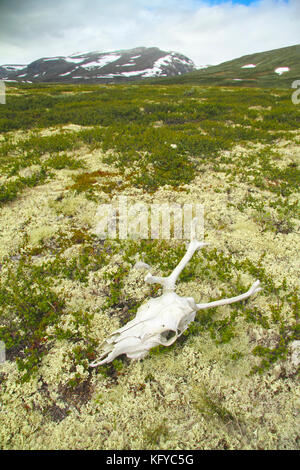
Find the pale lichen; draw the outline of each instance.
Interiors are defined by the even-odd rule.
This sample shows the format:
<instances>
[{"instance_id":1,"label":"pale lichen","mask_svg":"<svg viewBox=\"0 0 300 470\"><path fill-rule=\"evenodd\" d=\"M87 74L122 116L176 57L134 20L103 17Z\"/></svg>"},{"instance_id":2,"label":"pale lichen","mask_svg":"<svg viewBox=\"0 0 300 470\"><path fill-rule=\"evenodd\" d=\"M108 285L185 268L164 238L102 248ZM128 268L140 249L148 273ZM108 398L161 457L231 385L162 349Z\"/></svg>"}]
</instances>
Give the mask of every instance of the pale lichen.
<instances>
[{"instance_id":1,"label":"pale lichen","mask_svg":"<svg viewBox=\"0 0 300 470\"><path fill-rule=\"evenodd\" d=\"M113 331L121 326L118 308L107 307L111 284L121 265L126 267L122 290L124 303L129 298L141 302L150 294L143 282L144 273L133 269L130 263L124 264L124 252L111 254L108 264L90 273L86 283L70 279L56 279L53 289L65 299L64 313L56 326L48 326L46 333L51 337L36 374L29 382L20 383L21 374L13 360L0 365L1 395L0 420L0 439L2 449L294 449L299 446L296 415L299 392L295 386L294 343L289 348L287 357L261 375L250 373L260 362L260 358L252 354L253 347L260 345L276 346L279 325L273 325L271 329L250 321L241 315L235 319L233 335L229 342L216 342L210 330L203 327L201 332L186 337L177 347L149 357L141 362L125 364L110 375L88 370L80 363L75 363L71 351L76 345L65 339L55 340L56 327L76 335L78 344L83 346L87 326L74 323L74 313L82 311L91 313L89 337L99 344ZM277 233L267 230L263 231L250 206L240 210L237 205L247 196L248 186L238 174L233 182L232 175L216 172L211 168L177 191L170 187L162 188L151 194L130 186L114 195L114 201L121 194L146 203L203 203L205 211L205 239L217 253L223 253L233 263L246 259L255 265L259 263L266 276L273 280L275 286L281 286L284 276L290 290L298 287L298 265L299 236L297 232ZM94 226L98 205L108 197L100 192L98 202L87 199L84 194L67 189L77 171L59 170L53 180L35 188L28 189L17 199L0 210L0 261L21 251L30 250L60 232L69 233L75 228L86 232ZM201 270L208 266L200 262L191 281L179 283L177 292L181 295L194 296L199 303L218 297L238 280L245 286L254 280L249 272L232 268L231 280L208 278L200 281ZM268 321L272 318L271 304L278 302L277 294L263 294L251 301L251 308L263 313ZM79 154L86 162L88 172L108 168L101 162L103 155L99 150L84 153L83 149ZM77 379L88 387L89 393L80 403L78 391L70 389L70 381ZM66 264L80 255L80 244L63 249L62 256ZM296 160L294 144L277 149L290 163ZM211 314L215 322L227 319L232 311L228 305ZM266 190L257 189L257 194L267 205L274 195ZM258 149L239 146L226 156L254 152ZM288 325L291 321L290 306L284 305L281 314ZM37 266L52 259L46 249L44 256L35 260ZM8 267L3 265L0 273L4 280L8 274ZM169 247L177 246L178 241L170 240ZM25 234L29 235L27 245L23 247ZM54 407L61 419L55 419Z\"/></svg>"}]
</instances>

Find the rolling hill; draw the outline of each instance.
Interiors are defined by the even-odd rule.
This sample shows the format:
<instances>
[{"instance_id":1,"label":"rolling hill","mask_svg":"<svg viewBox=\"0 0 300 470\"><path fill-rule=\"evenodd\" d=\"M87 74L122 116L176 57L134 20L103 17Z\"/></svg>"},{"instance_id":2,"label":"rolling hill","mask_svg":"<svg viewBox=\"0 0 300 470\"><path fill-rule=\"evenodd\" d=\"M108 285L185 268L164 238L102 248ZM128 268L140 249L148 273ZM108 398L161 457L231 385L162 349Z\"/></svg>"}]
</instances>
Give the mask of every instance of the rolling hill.
<instances>
[{"instance_id":1,"label":"rolling hill","mask_svg":"<svg viewBox=\"0 0 300 470\"><path fill-rule=\"evenodd\" d=\"M186 84L203 85L259 87L290 88L294 80L300 79L300 44L292 46L248 55L213 66L188 73L183 76L160 79L159 82L178 84ZM157 79L150 82L156 83Z\"/></svg>"}]
</instances>

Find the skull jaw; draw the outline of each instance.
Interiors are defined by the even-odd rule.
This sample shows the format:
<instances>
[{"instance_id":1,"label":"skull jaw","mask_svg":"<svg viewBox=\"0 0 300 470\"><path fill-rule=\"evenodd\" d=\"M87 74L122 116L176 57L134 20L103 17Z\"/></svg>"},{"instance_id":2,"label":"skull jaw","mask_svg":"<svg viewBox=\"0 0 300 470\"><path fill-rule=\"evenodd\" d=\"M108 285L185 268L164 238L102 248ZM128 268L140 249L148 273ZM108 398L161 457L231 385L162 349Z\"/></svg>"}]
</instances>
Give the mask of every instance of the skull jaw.
<instances>
[{"instance_id":1,"label":"skull jaw","mask_svg":"<svg viewBox=\"0 0 300 470\"><path fill-rule=\"evenodd\" d=\"M157 341L149 339L148 341L144 342L139 338L135 337L128 337L116 344L112 344L104 343L103 348L103 353L98 360L91 363L90 366L93 367L111 362L117 357L123 354L125 354L129 359L136 360L142 359L148 355L150 350L154 347L160 345Z\"/></svg>"}]
</instances>

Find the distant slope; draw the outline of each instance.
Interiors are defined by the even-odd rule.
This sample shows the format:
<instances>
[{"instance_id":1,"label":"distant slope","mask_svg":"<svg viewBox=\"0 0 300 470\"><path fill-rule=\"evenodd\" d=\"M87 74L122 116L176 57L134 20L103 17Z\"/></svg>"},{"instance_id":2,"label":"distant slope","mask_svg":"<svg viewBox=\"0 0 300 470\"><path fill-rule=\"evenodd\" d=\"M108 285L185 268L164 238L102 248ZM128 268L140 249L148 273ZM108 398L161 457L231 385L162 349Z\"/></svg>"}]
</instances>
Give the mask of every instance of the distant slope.
<instances>
[{"instance_id":1,"label":"distant slope","mask_svg":"<svg viewBox=\"0 0 300 470\"><path fill-rule=\"evenodd\" d=\"M148 48L144 47L134 48L134 49L109 52L97 52L77 53L67 57L63 56L41 58L27 65L6 65L0 66L0 79L27 82L84 83L113 83L124 82L152 77L168 77L180 75L195 70L195 65L189 58L176 52L167 52L155 47Z\"/></svg>"},{"instance_id":2,"label":"distant slope","mask_svg":"<svg viewBox=\"0 0 300 470\"><path fill-rule=\"evenodd\" d=\"M290 88L293 81L299 79L300 81L300 44L292 46L248 55L229 61L220 64L216 66L211 66L205 69L197 70L180 77L162 79L164 83L169 83L178 84L182 83L187 84L233 86L262 87ZM152 82L156 83L156 80Z\"/></svg>"}]
</instances>

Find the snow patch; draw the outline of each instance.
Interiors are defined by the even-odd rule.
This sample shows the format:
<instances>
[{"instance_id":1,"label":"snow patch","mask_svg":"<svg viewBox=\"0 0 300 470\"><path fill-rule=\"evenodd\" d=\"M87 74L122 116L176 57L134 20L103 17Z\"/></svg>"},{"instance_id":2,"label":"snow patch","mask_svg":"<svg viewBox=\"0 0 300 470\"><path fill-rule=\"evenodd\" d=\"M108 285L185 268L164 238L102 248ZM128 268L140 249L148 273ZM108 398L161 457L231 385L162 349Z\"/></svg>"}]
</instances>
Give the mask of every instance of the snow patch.
<instances>
[{"instance_id":1,"label":"snow patch","mask_svg":"<svg viewBox=\"0 0 300 470\"><path fill-rule=\"evenodd\" d=\"M72 63L79 63L84 61L84 58L78 58L72 57L74 58L68 57L66 57L63 59L67 62Z\"/></svg>"},{"instance_id":2,"label":"snow patch","mask_svg":"<svg viewBox=\"0 0 300 470\"><path fill-rule=\"evenodd\" d=\"M105 75L97 75L96 78L110 78L119 77L123 75L121 74L107 74Z\"/></svg>"},{"instance_id":3,"label":"snow patch","mask_svg":"<svg viewBox=\"0 0 300 470\"><path fill-rule=\"evenodd\" d=\"M279 67L275 69L275 73L279 74L280 76L283 73L290 71L290 68L288 67Z\"/></svg>"},{"instance_id":4,"label":"snow patch","mask_svg":"<svg viewBox=\"0 0 300 470\"><path fill-rule=\"evenodd\" d=\"M61 76L65 76L70 74L70 72L71 74L73 70L70 71L65 73L58 74Z\"/></svg>"},{"instance_id":5,"label":"snow patch","mask_svg":"<svg viewBox=\"0 0 300 470\"><path fill-rule=\"evenodd\" d=\"M89 69L90 68L97 67L101 68L110 63L118 60L122 56L113 54L109 54L98 58L97 60L88 62L89 63L82 64L81 67Z\"/></svg>"},{"instance_id":6,"label":"snow patch","mask_svg":"<svg viewBox=\"0 0 300 470\"><path fill-rule=\"evenodd\" d=\"M247 64L243 66L240 67L243 68L254 68L257 66L253 64Z\"/></svg>"},{"instance_id":7,"label":"snow patch","mask_svg":"<svg viewBox=\"0 0 300 470\"><path fill-rule=\"evenodd\" d=\"M129 67L135 65L136 65L133 61L132 64L129 60L129 63L125 64L122 64L121 67Z\"/></svg>"},{"instance_id":8,"label":"snow patch","mask_svg":"<svg viewBox=\"0 0 300 470\"><path fill-rule=\"evenodd\" d=\"M146 70L141 71L143 77L154 77L162 74L162 67L165 66L172 64L173 60L174 60L172 55L170 54L168 55L163 57L155 61L152 68L144 69Z\"/></svg>"},{"instance_id":9,"label":"snow patch","mask_svg":"<svg viewBox=\"0 0 300 470\"><path fill-rule=\"evenodd\" d=\"M144 72L142 71L133 71L129 72L123 72L118 75L120 76L124 76L128 77L133 76L140 75Z\"/></svg>"},{"instance_id":10,"label":"snow patch","mask_svg":"<svg viewBox=\"0 0 300 470\"><path fill-rule=\"evenodd\" d=\"M54 57L52 58L44 58L41 60L46 61L50 61L59 60L59 57Z\"/></svg>"},{"instance_id":11,"label":"snow patch","mask_svg":"<svg viewBox=\"0 0 300 470\"><path fill-rule=\"evenodd\" d=\"M24 69L27 66L25 65L12 65L8 64L10 65L3 65L2 67L7 70L10 71L15 71Z\"/></svg>"}]
</instances>

